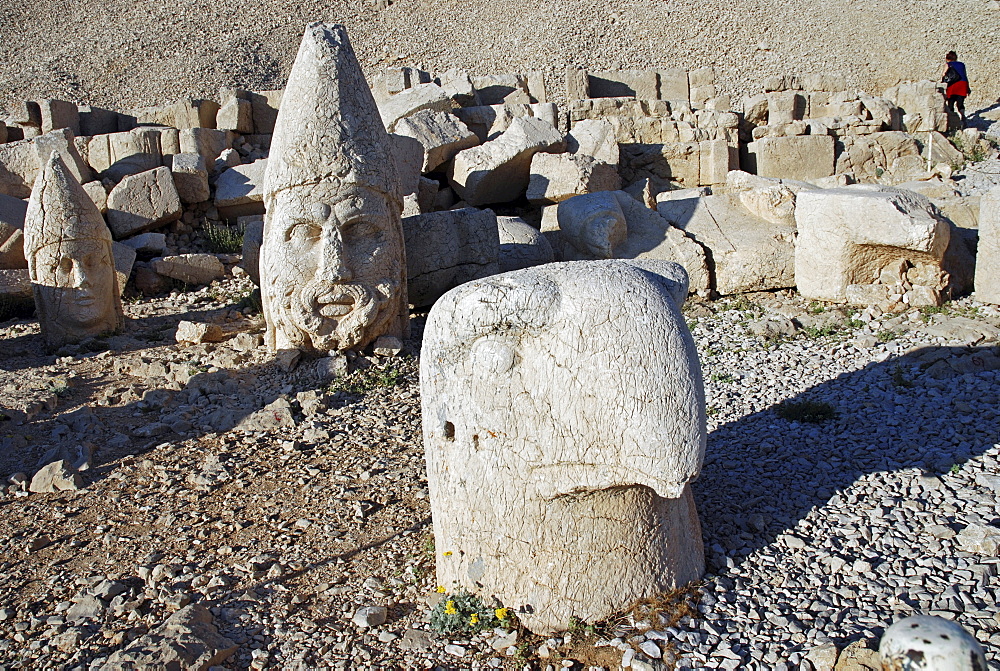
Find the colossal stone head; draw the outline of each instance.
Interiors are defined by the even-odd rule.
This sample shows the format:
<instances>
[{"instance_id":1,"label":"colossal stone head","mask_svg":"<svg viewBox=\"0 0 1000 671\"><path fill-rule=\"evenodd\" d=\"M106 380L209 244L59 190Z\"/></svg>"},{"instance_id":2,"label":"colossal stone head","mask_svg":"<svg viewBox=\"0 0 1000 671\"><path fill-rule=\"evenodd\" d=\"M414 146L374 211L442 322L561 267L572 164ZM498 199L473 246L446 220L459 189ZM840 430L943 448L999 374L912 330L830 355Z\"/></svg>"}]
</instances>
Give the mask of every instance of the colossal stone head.
<instances>
[{"instance_id":1,"label":"colossal stone head","mask_svg":"<svg viewBox=\"0 0 1000 671\"><path fill-rule=\"evenodd\" d=\"M536 633L564 629L572 617L596 622L638 598L662 592L699 577L704 567L700 531L688 483L698 475L706 442L704 394L695 348L679 310L688 290L687 275L677 263L643 261L598 261L551 264L467 283L445 294L430 312L424 334L421 368L422 421L438 561L438 581L452 591L457 585L521 610L518 618Z\"/></svg>"},{"instance_id":2,"label":"colossal stone head","mask_svg":"<svg viewBox=\"0 0 1000 671\"><path fill-rule=\"evenodd\" d=\"M27 210L24 233L24 245L41 329L48 345L53 348L91 336L118 330L125 323L112 253L112 237L99 211L57 153L53 152L34 184Z\"/></svg>"},{"instance_id":3,"label":"colossal stone head","mask_svg":"<svg viewBox=\"0 0 1000 671\"><path fill-rule=\"evenodd\" d=\"M266 213L263 243L260 254L260 277L269 349L291 349L342 350L362 347L382 335L404 336L408 319L404 252L400 216L402 205L390 141L343 26L315 23L307 27L286 88L276 123L264 185Z\"/></svg>"}]
</instances>

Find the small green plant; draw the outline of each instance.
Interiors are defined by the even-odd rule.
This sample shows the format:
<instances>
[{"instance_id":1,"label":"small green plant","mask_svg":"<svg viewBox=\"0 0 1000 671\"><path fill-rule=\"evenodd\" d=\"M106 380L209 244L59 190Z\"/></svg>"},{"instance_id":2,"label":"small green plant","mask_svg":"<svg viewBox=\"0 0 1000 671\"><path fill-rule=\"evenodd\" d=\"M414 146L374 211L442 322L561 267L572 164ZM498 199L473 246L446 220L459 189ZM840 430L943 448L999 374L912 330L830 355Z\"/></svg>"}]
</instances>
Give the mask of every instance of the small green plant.
<instances>
[{"instance_id":1,"label":"small green plant","mask_svg":"<svg viewBox=\"0 0 1000 671\"><path fill-rule=\"evenodd\" d=\"M786 401L776 406L776 413L780 418L790 421L813 423L820 423L835 418L837 414L833 406L826 402L805 400L801 401Z\"/></svg>"},{"instance_id":2,"label":"small green plant","mask_svg":"<svg viewBox=\"0 0 1000 671\"><path fill-rule=\"evenodd\" d=\"M807 313L815 315L821 314L826 311L826 307L820 303L816 301L811 301L807 308Z\"/></svg>"},{"instance_id":3,"label":"small green plant","mask_svg":"<svg viewBox=\"0 0 1000 671\"><path fill-rule=\"evenodd\" d=\"M884 169L880 167L876 167L875 172L877 178L881 178L884 174Z\"/></svg>"},{"instance_id":4,"label":"small green plant","mask_svg":"<svg viewBox=\"0 0 1000 671\"><path fill-rule=\"evenodd\" d=\"M404 372L394 363L390 363L383 366L372 366L333 380L327 389L331 394L340 392L350 394L363 395L378 389L395 387L402 383L405 378Z\"/></svg>"},{"instance_id":5,"label":"small green plant","mask_svg":"<svg viewBox=\"0 0 1000 671\"><path fill-rule=\"evenodd\" d=\"M70 383L65 377L56 377L49 381L49 390L58 397L62 398L68 395L70 391Z\"/></svg>"},{"instance_id":6,"label":"small green plant","mask_svg":"<svg viewBox=\"0 0 1000 671\"><path fill-rule=\"evenodd\" d=\"M710 377L711 382L724 383L729 383L735 381L733 375L728 373L713 373Z\"/></svg>"},{"instance_id":7,"label":"small green plant","mask_svg":"<svg viewBox=\"0 0 1000 671\"><path fill-rule=\"evenodd\" d=\"M742 295L730 300L725 306L724 310L729 311L737 310L740 311L748 311L755 312L758 308L758 306L746 297Z\"/></svg>"},{"instance_id":8,"label":"small green plant","mask_svg":"<svg viewBox=\"0 0 1000 671\"><path fill-rule=\"evenodd\" d=\"M925 306L920 308L921 320L925 323L929 323L935 314L943 314L947 312L947 309L943 306Z\"/></svg>"},{"instance_id":9,"label":"small green plant","mask_svg":"<svg viewBox=\"0 0 1000 671\"><path fill-rule=\"evenodd\" d=\"M512 615L508 609L502 607L494 608L487 605L477 596L463 590L452 594L446 593L430 613L430 625L436 632L447 635L454 635L472 633L489 630L499 626L504 626L512 620ZM444 588L438 588L439 593Z\"/></svg>"},{"instance_id":10,"label":"small green plant","mask_svg":"<svg viewBox=\"0 0 1000 671\"><path fill-rule=\"evenodd\" d=\"M961 469L961 464L956 463L951 466L949 470L949 473L954 475L959 473Z\"/></svg>"},{"instance_id":11,"label":"small green plant","mask_svg":"<svg viewBox=\"0 0 1000 671\"><path fill-rule=\"evenodd\" d=\"M209 222L203 228L203 232L208 248L214 253L238 253L242 251L244 231L240 226L230 226L223 224L217 224Z\"/></svg>"},{"instance_id":12,"label":"small green plant","mask_svg":"<svg viewBox=\"0 0 1000 671\"><path fill-rule=\"evenodd\" d=\"M568 626L567 631L572 634L587 636L592 636L596 635L598 629L596 625L588 623L573 616L571 616Z\"/></svg>"},{"instance_id":13,"label":"small green plant","mask_svg":"<svg viewBox=\"0 0 1000 671\"><path fill-rule=\"evenodd\" d=\"M915 385L906 375L901 364L896 364L892 372L892 382L894 386L901 388L911 388Z\"/></svg>"},{"instance_id":14,"label":"small green plant","mask_svg":"<svg viewBox=\"0 0 1000 671\"><path fill-rule=\"evenodd\" d=\"M877 340L882 343L887 343L891 341L896 339L899 335L897 331L889 329L879 331L876 335Z\"/></svg>"},{"instance_id":15,"label":"small green plant","mask_svg":"<svg viewBox=\"0 0 1000 671\"><path fill-rule=\"evenodd\" d=\"M803 331L808 338L817 339L831 336L836 334L838 330L837 326L830 324L819 326L813 325L804 327Z\"/></svg>"}]
</instances>

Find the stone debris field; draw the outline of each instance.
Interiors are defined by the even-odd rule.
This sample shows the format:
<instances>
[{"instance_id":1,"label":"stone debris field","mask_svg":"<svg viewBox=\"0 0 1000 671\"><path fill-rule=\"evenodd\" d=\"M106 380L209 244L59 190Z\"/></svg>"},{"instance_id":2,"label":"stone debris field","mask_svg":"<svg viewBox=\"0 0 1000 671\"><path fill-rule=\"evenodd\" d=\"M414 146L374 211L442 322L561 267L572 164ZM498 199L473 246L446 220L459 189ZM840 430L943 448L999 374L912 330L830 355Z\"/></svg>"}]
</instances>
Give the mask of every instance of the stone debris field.
<instances>
[{"instance_id":1,"label":"stone debris field","mask_svg":"<svg viewBox=\"0 0 1000 671\"><path fill-rule=\"evenodd\" d=\"M652 670L717 668L822 671L1000 669L1000 111L994 73L976 55L967 117L949 111L933 73L895 78L896 58L863 74L816 68L729 67L718 57L675 68L595 54L590 69L578 58L496 61L517 71L489 75L460 58L386 56L369 28L311 20L295 25L296 50L262 75L260 56L275 43L245 44L245 79L183 80L173 103L128 94L39 96L17 79L0 80L0 507L0 669L371 669ZM402 3L381 1L371 11L390 22Z\"/></svg>"}]
</instances>

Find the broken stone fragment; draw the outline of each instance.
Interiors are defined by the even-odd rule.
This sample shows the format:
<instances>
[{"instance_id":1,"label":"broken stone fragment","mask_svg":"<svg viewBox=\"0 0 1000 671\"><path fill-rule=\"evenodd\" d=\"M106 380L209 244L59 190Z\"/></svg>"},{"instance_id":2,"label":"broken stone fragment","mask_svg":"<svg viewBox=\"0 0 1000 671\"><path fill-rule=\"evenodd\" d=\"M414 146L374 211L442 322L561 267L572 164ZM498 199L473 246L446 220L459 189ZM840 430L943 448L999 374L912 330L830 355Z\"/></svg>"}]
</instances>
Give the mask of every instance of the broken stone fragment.
<instances>
[{"instance_id":1,"label":"broken stone fragment","mask_svg":"<svg viewBox=\"0 0 1000 671\"><path fill-rule=\"evenodd\" d=\"M172 156L171 173L181 202L187 204L204 202L210 198L209 176L204 156L194 153L179 153Z\"/></svg>"},{"instance_id":2,"label":"broken stone fragment","mask_svg":"<svg viewBox=\"0 0 1000 671\"><path fill-rule=\"evenodd\" d=\"M263 215L265 210L263 201L264 197L263 186L268 163L268 159L262 158L250 164L243 164L225 170L219 175L216 185L215 205L222 217L227 218L254 215Z\"/></svg>"},{"instance_id":3,"label":"broken stone fragment","mask_svg":"<svg viewBox=\"0 0 1000 671\"><path fill-rule=\"evenodd\" d=\"M221 327L216 324L204 323L197 323L185 320L178 323L177 329L175 335L175 341L180 344L195 344L220 342L225 339L224 333Z\"/></svg>"},{"instance_id":4,"label":"broken stone fragment","mask_svg":"<svg viewBox=\"0 0 1000 671\"><path fill-rule=\"evenodd\" d=\"M444 112L449 111L457 106L455 102L442 87L432 83L424 83L411 87L391 96L378 104L378 109L385 128L389 132L394 132L399 121L421 110L430 110Z\"/></svg>"},{"instance_id":5,"label":"broken stone fragment","mask_svg":"<svg viewBox=\"0 0 1000 671\"><path fill-rule=\"evenodd\" d=\"M498 216L497 222L500 246L498 262L498 272L505 272L527 268L552 262L554 261L554 253L549 243L540 231L518 217Z\"/></svg>"},{"instance_id":6,"label":"broken stone fragment","mask_svg":"<svg viewBox=\"0 0 1000 671\"><path fill-rule=\"evenodd\" d=\"M225 276L225 267L216 255L210 254L182 254L184 255L169 256L153 260L153 269L159 274L192 285L203 285Z\"/></svg>"},{"instance_id":7,"label":"broken stone fragment","mask_svg":"<svg viewBox=\"0 0 1000 671\"><path fill-rule=\"evenodd\" d=\"M565 146L563 135L544 120L534 118L518 117L502 135L484 144L461 151L455 156L449 176L450 183L460 197L470 205L477 206L511 201L522 195L529 184L531 159L538 151L561 151Z\"/></svg>"},{"instance_id":8,"label":"broken stone fragment","mask_svg":"<svg viewBox=\"0 0 1000 671\"><path fill-rule=\"evenodd\" d=\"M423 110L397 122L394 134L415 138L423 148L423 158L421 172L426 173L436 169L460 151L479 144L479 138L453 115L445 112L430 110Z\"/></svg>"},{"instance_id":9,"label":"broken stone fragment","mask_svg":"<svg viewBox=\"0 0 1000 671\"><path fill-rule=\"evenodd\" d=\"M472 207L441 212L435 212L404 218L402 222L407 255L408 294L410 302L418 306L430 305L448 290L463 283L499 272L498 259L500 246L496 217L492 210L479 210Z\"/></svg>"},{"instance_id":10,"label":"broken stone fragment","mask_svg":"<svg viewBox=\"0 0 1000 671\"><path fill-rule=\"evenodd\" d=\"M65 460L58 460L47 465L38 471L32 478L28 490L33 493L51 493L61 491L74 491L80 489L83 485L83 480L79 473Z\"/></svg>"},{"instance_id":11,"label":"broken stone fragment","mask_svg":"<svg viewBox=\"0 0 1000 671\"><path fill-rule=\"evenodd\" d=\"M153 170L126 177L108 193L108 206L107 221L115 239L123 239L177 220L181 217L182 207L179 196L169 169L161 166Z\"/></svg>"},{"instance_id":12,"label":"broken stone fragment","mask_svg":"<svg viewBox=\"0 0 1000 671\"><path fill-rule=\"evenodd\" d=\"M27 204L24 200L7 196L0 194L0 270L6 270L27 268L27 262L24 254L23 241L23 230L27 208Z\"/></svg>"},{"instance_id":13,"label":"broken stone fragment","mask_svg":"<svg viewBox=\"0 0 1000 671\"><path fill-rule=\"evenodd\" d=\"M526 196L529 202L536 204L557 203L577 195L601 191L614 191L621 188L621 181L615 166L583 154L552 154L541 152L535 154L531 161L529 183L527 187Z\"/></svg>"}]
</instances>

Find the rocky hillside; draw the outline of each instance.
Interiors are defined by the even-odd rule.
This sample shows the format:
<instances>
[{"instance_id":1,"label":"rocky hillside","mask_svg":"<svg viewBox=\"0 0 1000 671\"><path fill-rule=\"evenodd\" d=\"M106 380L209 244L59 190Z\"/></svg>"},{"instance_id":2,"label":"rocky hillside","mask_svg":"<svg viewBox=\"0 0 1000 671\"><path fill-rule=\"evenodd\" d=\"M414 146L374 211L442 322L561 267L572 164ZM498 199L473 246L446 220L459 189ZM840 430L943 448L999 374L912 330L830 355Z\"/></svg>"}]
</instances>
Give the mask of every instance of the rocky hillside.
<instances>
[{"instance_id":1,"label":"rocky hillside","mask_svg":"<svg viewBox=\"0 0 1000 671\"><path fill-rule=\"evenodd\" d=\"M993 56L1000 48L1000 0L956 0L946 3L929 0L833 0L789 3L782 0L612 0L508 0L462 3L451 0L335 0L331 2L278 0L157 3L112 0L71 3L49 0L28 3L0 0L0 108L22 98L54 97L117 108L156 104L188 95L216 97L220 85L264 89L284 86L305 22L319 20L344 22L349 28L358 54L370 75L386 66L413 65L437 71L459 66L475 74L544 70L556 91L562 92L561 72L568 63L592 69L716 65L722 86L732 94L756 89L765 75L828 72L846 74L849 84L878 93L902 79L937 78L944 51L954 48L968 65L973 81L972 109L993 105L1000 94L1000 64Z\"/></svg>"}]
</instances>

